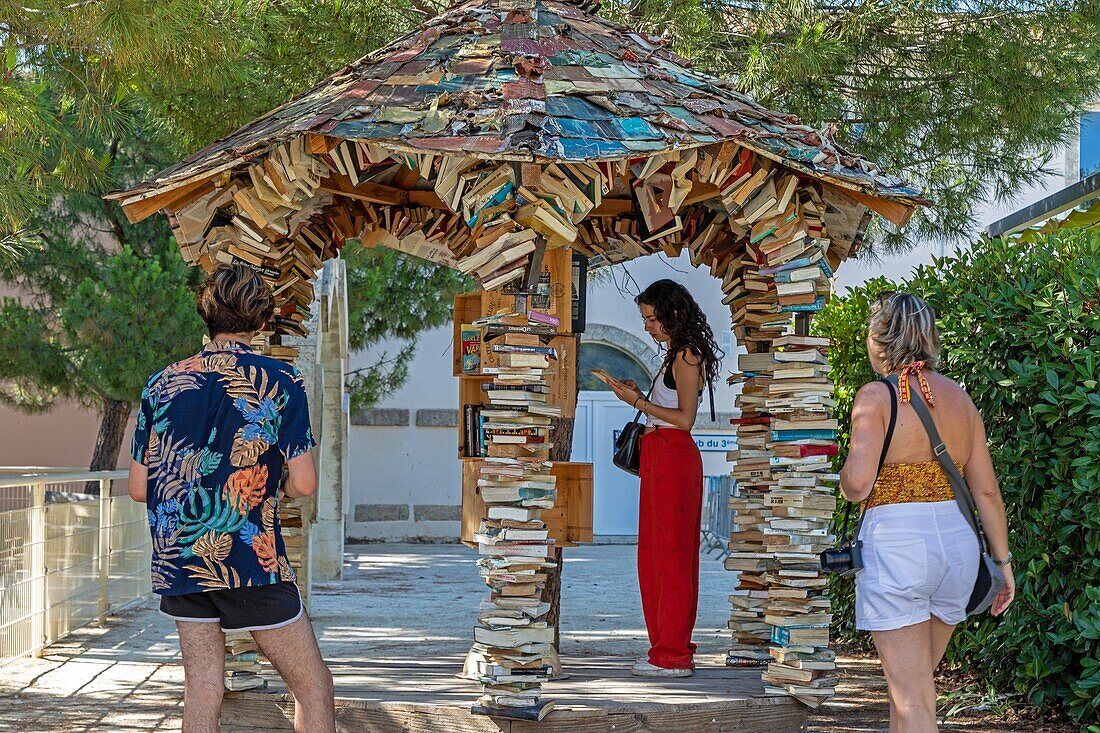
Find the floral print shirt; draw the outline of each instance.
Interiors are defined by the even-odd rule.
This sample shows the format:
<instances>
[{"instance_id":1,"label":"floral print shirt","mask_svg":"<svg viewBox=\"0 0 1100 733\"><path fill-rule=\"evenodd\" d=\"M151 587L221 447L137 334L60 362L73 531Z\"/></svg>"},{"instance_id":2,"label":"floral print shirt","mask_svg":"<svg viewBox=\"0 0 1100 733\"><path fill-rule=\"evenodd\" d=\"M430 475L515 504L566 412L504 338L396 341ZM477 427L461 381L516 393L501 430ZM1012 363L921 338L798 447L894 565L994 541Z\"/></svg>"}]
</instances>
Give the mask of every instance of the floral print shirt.
<instances>
[{"instance_id":1,"label":"floral print shirt","mask_svg":"<svg viewBox=\"0 0 1100 733\"><path fill-rule=\"evenodd\" d=\"M152 537L152 590L160 595L172 595L265 585L294 580L280 531L278 511L279 488L285 462L314 448L302 375L293 366L256 353L246 344L228 341L210 343L198 354L171 365L152 377L143 391L131 452L134 459L148 467L147 507Z\"/></svg>"}]
</instances>

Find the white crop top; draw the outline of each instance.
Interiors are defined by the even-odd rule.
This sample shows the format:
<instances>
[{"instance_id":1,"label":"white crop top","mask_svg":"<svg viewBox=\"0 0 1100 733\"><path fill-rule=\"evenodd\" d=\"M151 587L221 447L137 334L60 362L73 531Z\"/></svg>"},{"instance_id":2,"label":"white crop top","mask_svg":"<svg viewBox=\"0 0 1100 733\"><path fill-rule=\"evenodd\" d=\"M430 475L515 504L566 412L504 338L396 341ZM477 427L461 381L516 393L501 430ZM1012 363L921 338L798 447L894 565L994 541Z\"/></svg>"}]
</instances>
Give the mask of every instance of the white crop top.
<instances>
[{"instance_id":1,"label":"white crop top","mask_svg":"<svg viewBox=\"0 0 1100 733\"><path fill-rule=\"evenodd\" d=\"M658 406L675 409L679 407L677 391L667 386L664 377L667 364L655 377L649 402ZM646 426L655 426L674 427L671 423L651 415L646 415ZM700 394L700 402L702 397Z\"/></svg>"}]
</instances>

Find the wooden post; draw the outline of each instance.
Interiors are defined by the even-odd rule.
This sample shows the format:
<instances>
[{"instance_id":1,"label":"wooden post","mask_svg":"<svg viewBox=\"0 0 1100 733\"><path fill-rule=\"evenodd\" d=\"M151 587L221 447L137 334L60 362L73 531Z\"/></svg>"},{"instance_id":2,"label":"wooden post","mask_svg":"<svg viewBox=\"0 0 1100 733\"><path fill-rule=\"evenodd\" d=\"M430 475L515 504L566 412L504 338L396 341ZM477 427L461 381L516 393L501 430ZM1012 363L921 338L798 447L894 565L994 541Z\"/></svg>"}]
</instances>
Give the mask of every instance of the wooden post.
<instances>
[{"instance_id":1,"label":"wooden post","mask_svg":"<svg viewBox=\"0 0 1100 733\"><path fill-rule=\"evenodd\" d=\"M554 548L553 557L556 567L547 569L547 580L543 592L542 601L550 603L550 609L546 618L547 623L553 627L555 631L554 645L555 651L560 650L560 618L561 596L561 583L563 563L563 548Z\"/></svg>"},{"instance_id":2,"label":"wooden post","mask_svg":"<svg viewBox=\"0 0 1100 733\"><path fill-rule=\"evenodd\" d=\"M110 603L109 588L110 576L109 571L111 555L111 514L110 479L103 478L99 482L99 525L97 557L98 561L98 602L97 623L102 626L105 622Z\"/></svg>"},{"instance_id":3,"label":"wooden post","mask_svg":"<svg viewBox=\"0 0 1100 733\"><path fill-rule=\"evenodd\" d=\"M799 336L808 336L809 332L811 317L811 313L796 313L795 316L794 326L795 334Z\"/></svg>"},{"instance_id":4,"label":"wooden post","mask_svg":"<svg viewBox=\"0 0 1100 733\"><path fill-rule=\"evenodd\" d=\"M29 571L31 575L31 599L33 611L32 622L32 638L34 642L33 656L41 657L47 644L48 630L48 597L46 555L46 510L45 505L46 485L45 480L32 484L30 555L28 559Z\"/></svg>"},{"instance_id":5,"label":"wooden post","mask_svg":"<svg viewBox=\"0 0 1100 733\"><path fill-rule=\"evenodd\" d=\"M560 623L561 589L563 566L563 548L554 548L556 566L547 570L547 581L543 596L543 600L550 603L550 610L547 616L547 621L555 630L554 649L556 653L560 651ZM570 460L574 423L575 418L563 418L551 419L554 429L554 446L551 452L551 461L564 462ZM576 370L580 369L579 349L580 345L580 335L573 335L571 348L576 356L574 361ZM573 392L574 410L577 398L576 388ZM561 675L563 670L555 669L555 675ZM579 385L579 378L574 382Z\"/></svg>"}]
</instances>

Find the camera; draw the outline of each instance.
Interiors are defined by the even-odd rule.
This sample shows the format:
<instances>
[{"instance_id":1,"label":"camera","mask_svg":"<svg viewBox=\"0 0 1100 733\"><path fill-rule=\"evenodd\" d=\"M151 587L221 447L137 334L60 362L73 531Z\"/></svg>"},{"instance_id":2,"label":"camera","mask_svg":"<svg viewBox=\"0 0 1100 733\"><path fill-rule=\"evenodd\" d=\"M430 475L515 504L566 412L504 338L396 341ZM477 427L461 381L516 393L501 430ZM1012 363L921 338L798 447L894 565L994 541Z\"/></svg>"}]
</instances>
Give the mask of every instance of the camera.
<instances>
[{"instance_id":1,"label":"camera","mask_svg":"<svg viewBox=\"0 0 1100 733\"><path fill-rule=\"evenodd\" d=\"M827 573L843 576L850 575L863 568L862 557L862 541L857 539L850 542L845 543L839 547L827 549L820 554L820 559L822 570Z\"/></svg>"}]
</instances>

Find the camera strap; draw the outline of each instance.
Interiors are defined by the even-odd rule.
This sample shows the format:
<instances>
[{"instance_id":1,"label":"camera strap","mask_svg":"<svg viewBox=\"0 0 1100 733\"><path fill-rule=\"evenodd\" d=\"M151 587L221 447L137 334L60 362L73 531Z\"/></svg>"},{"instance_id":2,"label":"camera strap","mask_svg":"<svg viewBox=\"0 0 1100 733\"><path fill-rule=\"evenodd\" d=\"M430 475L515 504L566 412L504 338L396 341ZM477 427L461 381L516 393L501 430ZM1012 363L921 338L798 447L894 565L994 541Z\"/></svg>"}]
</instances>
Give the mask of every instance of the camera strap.
<instances>
[{"instance_id":1,"label":"camera strap","mask_svg":"<svg viewBox=\"0 0 1100 733\"><path fill-rule=\"evenodd\" d=\"M890 415L887 429L876 474L876 480L884 464L895 430L897 419L897 396L894 384L886 379L878 380L885 384L890 394ZM852 509L856 502L847 502L839 536L842 544L849 541L847 531ZM866 512L861 511L853 538L858 538Z\"/></svg>"},{"instance_id":2,"label":"camera strap","mask_svg":"<svg viewBox=\"0 0 1100 733\"><path fill-rule=\"evenodd\" d=\"M945 445L939 434L924 398L918 391L910 402L924 426L932 444L934 454L948 478L961 511L976 535L983 555L988 552L986 541L977 518L977 510L972 494L967 483L948 453Z\"/></svg>"}]
</instances>

